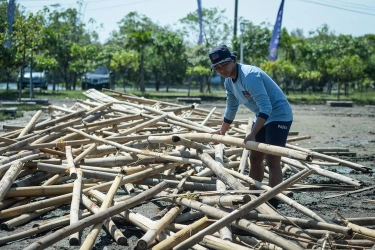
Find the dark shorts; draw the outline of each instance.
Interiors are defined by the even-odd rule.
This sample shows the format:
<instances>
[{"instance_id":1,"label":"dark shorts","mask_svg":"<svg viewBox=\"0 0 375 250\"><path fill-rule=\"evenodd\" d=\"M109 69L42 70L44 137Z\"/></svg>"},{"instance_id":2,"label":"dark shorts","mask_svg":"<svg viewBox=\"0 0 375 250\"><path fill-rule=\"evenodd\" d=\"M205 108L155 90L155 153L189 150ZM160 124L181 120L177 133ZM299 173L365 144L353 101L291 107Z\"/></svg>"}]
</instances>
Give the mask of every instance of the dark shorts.
<instances>
[{"instance_id":1,"label":"dark shorts","mask_svg":"<svg viewBox=\"0 0 375 250\"><path fill-rule=\"evenodd\" d=\"M256 142L259 142L272 145L278 146L285 147L290 128L292 124L292 121L286 122L278 121L274 121L276 122L271 122L263 126L261 130L257 133L256 138ZM253 125L254 127L254 122Z\"/></svg>"}]
</instances>

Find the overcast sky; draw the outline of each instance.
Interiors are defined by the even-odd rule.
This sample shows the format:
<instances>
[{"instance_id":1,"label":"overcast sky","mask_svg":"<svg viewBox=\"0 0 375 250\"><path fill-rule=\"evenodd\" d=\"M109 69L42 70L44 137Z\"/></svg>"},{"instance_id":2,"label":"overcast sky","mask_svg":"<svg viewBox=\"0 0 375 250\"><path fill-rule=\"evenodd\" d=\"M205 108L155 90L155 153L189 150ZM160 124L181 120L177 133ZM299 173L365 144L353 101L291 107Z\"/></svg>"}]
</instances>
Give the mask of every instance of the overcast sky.
<instances>
[{"instance_id":1,"label":"overcast sky","mask_svg":"<svg viewBox=\"0 0 375 250\"><path fill-rule=\"evenodd\" d=\"M297 28L303 29L305 36L308 36L308 31L315 30L324 24L328 24L330 28L338 34L351 34L354 36L359 36L370 33L375 35L375 0L285 0L283 21L282 26L291 31ZM173 25L189 13L197 10L197 0L86 0L81 11L85 21L91 18L95 19L98 24L103 24L104 28L98 31L100 37L100 41L104 42L108 38L111 31L117 29L117 24L128 12L135 11L148 17L154 22L164 25ZM263 22L271 23L273 27L281 0L238 0L238 16L251 21L257 25ZM25 7L27 11L36 12L46 5L50 5L59 2L63 8L78 8L77 1L73 0L58 1L54 0L16 0L16 2ZM209 8L216 7L226 10L226 15L232 22L234 18L234 6L235 0L202 0L202 8Z\"/></svg>"}]
</instances>

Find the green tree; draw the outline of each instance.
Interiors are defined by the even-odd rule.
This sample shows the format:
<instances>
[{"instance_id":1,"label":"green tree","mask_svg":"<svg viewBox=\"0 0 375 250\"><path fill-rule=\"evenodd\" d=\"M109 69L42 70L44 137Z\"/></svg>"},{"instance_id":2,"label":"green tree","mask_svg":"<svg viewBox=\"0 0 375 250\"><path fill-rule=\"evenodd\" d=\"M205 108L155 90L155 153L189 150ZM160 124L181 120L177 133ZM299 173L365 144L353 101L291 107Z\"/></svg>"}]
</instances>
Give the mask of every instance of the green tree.
<instances>
[{"instance_id":1,"label":"green tree","mask_svg":"<svg viewBox=\"0 0 375 250\"><path fill-rule=\"evenodd\" d=\"M176 32L170 31L170 27L166 27L157 30L153 32L153 45L155 54L162 59L162 67L164 74L166 82L166 90L168 93L170 84L177 83L182 83L185 77L185 75L187 64L186 49L183 40L182 34Z\"/></svg>"},{"instance_id":2,"label":"green tree","mask_svg":"<svg viewBox=\"0 0 375 250\"><path fill-rule=\"evenodd\" d=\"M117 39L117 41L120 39L125 39L124 46L129 49L137 51L139 55L140 64L139 71L139 88L143 93L145 90L145 56L147 47L152 46L153 42L152 32L154 25L150 19L143 15L139 15L138 13L134 12L129 12L119 23L119 30L118 35L115 31L114 35Z\"/></svg>"}]
</instances>

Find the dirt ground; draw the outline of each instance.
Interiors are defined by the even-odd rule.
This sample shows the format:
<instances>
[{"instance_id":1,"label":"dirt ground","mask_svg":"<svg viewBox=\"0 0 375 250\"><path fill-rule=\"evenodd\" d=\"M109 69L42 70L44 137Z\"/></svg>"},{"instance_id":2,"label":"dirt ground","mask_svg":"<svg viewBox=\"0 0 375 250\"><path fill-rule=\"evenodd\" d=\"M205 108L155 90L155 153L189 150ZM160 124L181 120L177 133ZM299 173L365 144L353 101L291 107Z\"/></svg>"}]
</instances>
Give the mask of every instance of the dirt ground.
<instances>
[{"instance_id":1,"label":"dirt ground","mask_svg":"<svg viewBox=\"0 0 375 250\"><path fill-rule=\"evenodd\" d=\"M340 157L370 168L375 172L375 106L333 107L322 105L293 105L294 120L291 131L297 131L299 136L310 135L311 139L293 142L290 144L305 148L326 147L340 147L348 148L350 152L356 153L355 157ZM371 217L375 216L374 204L365 201L368 199L375 200L375 190L371 189L363 192L327 199L327 195L338 194L343 191L337 190L332 191L328 190L301 190L293 192L293 199L317 213L330 218L335 218L334 210L339 210L344 217ZM122 249L134 249L137 239L144 234L137 228L128 224L122 224L118 226L128 239L128 246L118 246L106 232L102 230L93 249L101 250ZM322 166L324 168L360 181L363 187L374 185L375 181L373 173L364 173L345 167ZM0 238L12 234L31 228L34 223L69 214L69 207L65 206L27 224L19 227L12 231L0 230ZM2 246L0 249L21 249L52 232L48 232ZM347 185L315 174L306 179L303 183L331 185ZM159 210L164 204L158 202L138 207L134 210L149 216ZM25 112L24 117L0 123L1 129L3 124L25 125L36 112ZM278 210L279 214L302 218L306 218L283 203ZM79 246L69 246L67 238L46 249L79 249ZM218 111L224 111L224 103L203 103L198 107L208 109L216 106ZM253 116L251 112L241 107L235 119L247 119ZM65 105L69 108L75 101L63 99L51 104L60 106ZM85 229L82 234L84 239L89 229Z\"/></svg>"}]
</instances>

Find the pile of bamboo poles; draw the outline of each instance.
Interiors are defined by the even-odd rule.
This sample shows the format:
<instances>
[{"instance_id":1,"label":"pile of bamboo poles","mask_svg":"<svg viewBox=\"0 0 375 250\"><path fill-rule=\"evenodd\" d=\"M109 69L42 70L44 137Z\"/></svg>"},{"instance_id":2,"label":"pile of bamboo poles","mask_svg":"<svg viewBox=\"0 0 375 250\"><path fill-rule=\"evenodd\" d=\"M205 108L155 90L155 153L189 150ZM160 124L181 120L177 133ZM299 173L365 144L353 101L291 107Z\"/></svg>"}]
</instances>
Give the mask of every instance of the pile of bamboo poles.
<instances>
[{"instance_id":1,"label":"pile of bamboo poles","mask_svg":"<svg viewBox=\"0 0 375 250\"><path fill-rule=\"evenodd\" d=\"M48 106L49 118L41 121L42 111L38 111L26 126L16 127L0 136L0 199L0 215L2 234L0 244L9 247L13 242L40 235L32 244L25 243L24 249L43 249L61 241L81 249L91 249L98 240L99 232L104 229L113 237L115 244L143 249L353 249L371 249L375 244L375 231L368 225L374 225L375 218L345 218L338 213L339 219L329 219L300 204L287 195L292 191L313 189L308 177L312 174L326 177L342 183L340 190L361 190L361 182L328 170L322 166L339 165L366 173L372 171L364 166L304 148L293 146L291 142L308 138L291 133L285 148L254 142L243 143L243 139L250 130L250 121L237 119L225 136L210 134L221 125L222 114L211 110L202 109L196 104L187 106L152 100L108 90L107 94L94 90L89 90L84 93L89 100L79 100L71 107ZM281 156L283 167L284 181L276 187L267 186L267 172L264 184L247 177L249 166L249 149ZM128 242L122 227L118 223L119 217L143 231L143 236L135 243ZM288 217L271 207L267 201L274 197L294 209L300 216ZM136 208L159 202L166 204L160 212L153 216L136 212ZM70 213L65 216L34 224L42 216L53 212L63 206L68 206ZM23 226L23 231L15 233L9 230ZM87 228L89 232L83 236L79 233Z\"/></svg>"}]
</instances>

